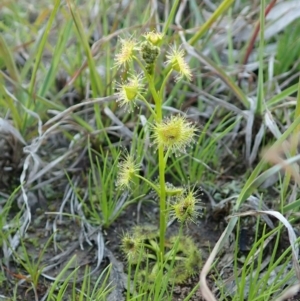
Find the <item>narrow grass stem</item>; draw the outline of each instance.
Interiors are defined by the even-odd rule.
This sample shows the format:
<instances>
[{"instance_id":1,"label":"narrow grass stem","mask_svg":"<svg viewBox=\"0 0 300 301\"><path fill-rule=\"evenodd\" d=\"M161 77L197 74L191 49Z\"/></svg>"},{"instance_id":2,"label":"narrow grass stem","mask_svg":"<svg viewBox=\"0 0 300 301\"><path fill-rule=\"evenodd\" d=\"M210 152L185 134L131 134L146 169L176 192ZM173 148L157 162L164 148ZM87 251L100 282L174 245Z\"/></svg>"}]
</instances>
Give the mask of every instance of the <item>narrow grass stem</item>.
<instances>
[{"instance_id":1,"label":"narrow grass stem","mask_svg":"<svg viewBox=\"0 0 300 301\"><path fill-rule=\"evenodd\" d=\"M173 70L172 67L164 78L163 82L161 86L161 88L159 92L159 95L162 100L163 98L163 92L167 82Z\"/></svg>"},{"instance_id":2,"label":"narrow grass stem","mask_svg":"<svg viewBox=\"0 0 300 301\"><path fill-rule=\"evenodd\" d=\"M164 163L166 164L170 153L170 149L168 149L164 157Z\"/></svg>"},{"instance_id":3,"label":"narrow grass stem","mask_svg":"<svg viewBox=\"0 0 300 301\"><path fill-rule=\"evenodd\" d=\"M173 4L172 8L168 16L168 19L167 19L163 29L163 34L166 35L172 21L173 20L176 13L176 11L180 1L179 0L175 0Z\"/></svg>"},{"instance_id":4,"label":"narrow grass stem","mask_svg":"<svg viewBox=\"0 0 300 301\"><path fill-rule=\"evenodd\" d=\"M235 0L224 0L219 6L212 14L210 17L200 28L190 39L188 42L189 44L193 46L211 27L214 22L231 6L234 1Z\"/></svg>"}]
</instances>

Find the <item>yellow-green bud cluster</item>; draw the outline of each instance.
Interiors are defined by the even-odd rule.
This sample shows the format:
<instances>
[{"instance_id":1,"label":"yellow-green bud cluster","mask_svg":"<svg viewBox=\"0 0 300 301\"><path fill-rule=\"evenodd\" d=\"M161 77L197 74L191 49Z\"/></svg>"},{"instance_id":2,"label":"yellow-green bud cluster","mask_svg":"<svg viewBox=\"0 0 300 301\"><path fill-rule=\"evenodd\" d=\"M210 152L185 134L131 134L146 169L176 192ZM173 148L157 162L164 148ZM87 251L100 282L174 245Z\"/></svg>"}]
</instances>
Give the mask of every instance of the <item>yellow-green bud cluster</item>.
<instances>
[{"instance_id":1,"label":"yellow-green bud cluster","mask_svg":"<svg viewBox=\"0 0 300 301\"><path fill-rule=\"evenodd\" d=\"M141 45L141 49L142 57L146 64L146 69L149 74L153 74L154 64L156 60L160 53L160 48L154 45L150 42L148 41L144 41Z\"/></svg>"}]
</instances>

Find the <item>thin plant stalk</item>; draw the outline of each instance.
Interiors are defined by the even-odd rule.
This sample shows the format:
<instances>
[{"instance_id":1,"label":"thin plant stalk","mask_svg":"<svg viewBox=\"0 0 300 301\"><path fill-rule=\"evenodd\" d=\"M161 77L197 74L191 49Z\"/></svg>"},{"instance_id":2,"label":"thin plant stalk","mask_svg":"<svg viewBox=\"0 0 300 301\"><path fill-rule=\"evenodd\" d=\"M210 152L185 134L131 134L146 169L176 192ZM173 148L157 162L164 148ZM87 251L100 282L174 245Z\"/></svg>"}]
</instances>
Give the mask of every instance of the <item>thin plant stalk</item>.
<instances>
[{"instance_id":1,"label":"thin plant stalk","mask_svg":"<svg viewBox=\"0 0 300 301\"><path fill-rule=\"evenodd\" d=\"M166 200L165 179L166 159L165 159L163 146L159 146L158 151L159 174L160 194L160 250L160 255L161 259L163 258L165 246L166 221ZM162 107L162 101L164 92L163 92L167 81L172 71L170 70L163 82L159 94L158 92L159 97L157 98L155 107L157 119L158 122L161 122L163 118Z\"/></svg>"},{"instance_id":2,"label":"thin plant stalk","mask_svg":"<svg viewBox=\"0 0 300 301\"><path fill-rule=\"evenodd\" d=\"M159 195L160 199L160 257L162 260L164 253L165 243L166 221L166 202L165 179L165 168L164 151L163 146L159 146L158 149L158 153L159 175L159 181L160 191ZM155 106L156 116L157 122L161 122L163 118L162 107L162 98L160 97L156 97ZM154 87L154 83L152 81L153 85ZM161 97L162 93L160 93ZM153 97L155 97L154 94Z\"/></svg>"},{"instance_id":3,"label":"thin plant stalk","mask_svg":"<svg viewBox=\"0 0 300 301\"><path fill-rule=\"evenodd\" d=\"M159 194L160 200L160 258L163 259L164 252L165 248L165 244L166 222L166 200L165 179L166 159L164 154L164 150L163 146L158 146L158 153L159 175L159 182L160 190ZM154 86L154 82L151 80L149 84L151 88L151 92L155 90L155 93L152 93L155 100L156 121L161 122L163 118L162 106L164 91L165 86L167 81L171 74L172 70L171 69L166 76L160 88L159 93L157 93Z\"/></svg>"}]
</instances>

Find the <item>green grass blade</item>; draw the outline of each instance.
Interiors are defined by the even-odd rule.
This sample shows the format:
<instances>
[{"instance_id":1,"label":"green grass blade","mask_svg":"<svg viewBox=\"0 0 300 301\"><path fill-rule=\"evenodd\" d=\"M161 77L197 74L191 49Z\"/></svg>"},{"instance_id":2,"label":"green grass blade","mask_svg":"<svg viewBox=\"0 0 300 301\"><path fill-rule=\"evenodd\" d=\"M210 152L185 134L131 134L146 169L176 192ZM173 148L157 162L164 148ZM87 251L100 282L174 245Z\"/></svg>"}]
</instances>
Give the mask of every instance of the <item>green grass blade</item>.
<instances>
[{"instance_id":1,"label":"green grass blade","mask_svg":"<svg viewBox=\"0 0 300 301\"><path fill-rule=\"evenodd\" d=\"M276 95L267 101L267 105L269 109L273 106L277 104L281 101L286 99L289 96L294 93L298 91L299 84L297 83L287 88L280 93Z\"/></svg>"},{"instance_id":2,"label":"green grass blade","mask_svg":"<svg viewBox=\"0 0 300 301\"><path fill-rule=\"evenodd\" d=\"M74 4L72 4L70 0L67 0L67 3L74 22L77 30L79 40L84 49L87 59L89 69L90 73L90 77L93 97L96 97L103 96L104 89L103 88L100 77L96 69L96 67L94 59L84 30L82 22L79 15L78 11L75 7Z\"/></svg>"},{"instance_id":3,"label":"green grass blade","mask_svg":"<svg viewBox=\"0 0 300 301\"><path fill-rule=\"evenodd\" d=\"M277 172L278 172L278 168L274 166L275 167L271 168L271 172L267 172L263 174L260 178L259 175L262 170L267 164L263 157L262 159L258 164L251 174L244 186L238 198L236 203L235 210L237 210L240 206L262 182L262 181L266 179L271 175ZM298 116L290 126L282 135L273 145L273 147L279 146L280 145L292 134L294 130L300 123L300 116ZM294 157L289 159L289 163L291 163L295 161Z\"/></svg>"},{"instance_id":4,"label":"green grass blade","mask_svg":"<svg viewBox=\"0 0 300 301\"><path fill-rule=\"evenodd\" d=\"M238 98L245 108L249 108L250 104L245 94L231 78L231 77L227 75L225 71L209 58L199 52L194 51L193 49L189 49L188 51L189 53L200 61L209 66L217 73L219 77L223 80L236 96Z\"/></svg>"},{"instance_id":5,"label":"green grass blade","mask_svg":"<svg viewBox=\"0 0 300 301\"><path fill-rule=\"evenodd\" d=\"M6 43L2 35L0 33L0 60L3 61L6 66L10 76L15 82L20 83L20 79L19 75L12 53Z\"/></svg>"},{"instance_id":6,"label":"green grass blade","mask_svg":"<svg viewBox=\"0 0 300 301\"><path fill-rule=\"evenodd\" d=\"M59 7L60 5L60 0L56 0L53 9L51 13L46 27L38 43L38 47L37 50L35 63L32 71L31 82L30 80L29 91L30 95L33 95L35 88L35 83L38 70L38 69L40 65L43 53L47 40L49 34L56 15Z\"/></svg>"},{"instance_id":7,"label":"green grass blade","mask_svg":"<svg viewBox=\"0 0 300 301\"><path fill-rule=\"evenodd\" d=\"M175 0L172 6L172 8L169 14L168 18L165 23L164 26L163 30L163 34L166 35L167 32L173 19L179 3L179 0Z\"/></svg>"},{"instance_id":8,"label":"green grass blade","mask_svg":"<svg viewBox=\"0 0 300 301\"><path fill-rule=\"evenodd\" d=\"M201 26L199 30L188 42L189 44L193 46L210 28L213 23L231 6L234 1L235 0L224 0L221 4L213 13L209 19Z\"/></svg>"},{"instance_id":9,"label":"green grass blade","mask_svg":"<svg viewBox=\"0 0 300 301\"><path fill-rule=\"evenodd\" d=\"M72 21L68 21L61 29L59 35L59 36L53 55L53 59L51 63L51 65L47 73L40 90L38 94L39 94L40 97L44 97L47 92L51 87L55 81L55 77L57 73L57 70L59 66L61 57L66 48L66 44L70 35L72 27Z\"/></svg>"}]
</instances>

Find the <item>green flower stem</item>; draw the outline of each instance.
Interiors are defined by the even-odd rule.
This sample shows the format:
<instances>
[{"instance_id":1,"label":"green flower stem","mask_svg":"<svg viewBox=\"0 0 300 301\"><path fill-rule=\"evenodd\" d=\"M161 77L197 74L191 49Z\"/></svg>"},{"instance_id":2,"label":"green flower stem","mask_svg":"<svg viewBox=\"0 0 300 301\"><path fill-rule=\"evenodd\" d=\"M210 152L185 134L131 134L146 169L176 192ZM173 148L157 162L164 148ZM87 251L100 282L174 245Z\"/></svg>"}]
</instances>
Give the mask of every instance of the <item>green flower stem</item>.
<instances>
[{"instance_id":1,"label":"green flower stem","mask_svg":"<svg viewBox=\"0 0 300 301\"><path fill-rule=\"evenodd\" d=\"M159 188L150 181L142 176L141 176L137 174L134 176L144 181L145 182L151 187L159 194L157 195L160 195L160 191Z\"/></svg>"},{"instance_id":2,"label":"green flower stem","mask_svg":"<svg viewBox=\"0 0 300 301\"><path fill-rule=\"evenodd\" d=\"M143 64L138 57L134 56L133 55L133 59L138 63L140 67L143 71L143 72L145 75L149 83L149 78L147 77L149 77L148 73Z\"/></svg>"},{"instance_id":3,"label":"green flower stem","mask_svg":"<svg viewBox=\"0 0 300 301\"><path fill-rule=\"evenodd\" d=\"M157 122L163 121L162 120L162 101L159 96L155 88L154 82L151 80L149 83L149 88L154 100L156 109L156 118ZM158 111L157 108L160 108Z\"/></svg>"},{"instance_id":4,"label":"green flower stem","mask_svg":"<svg viewBox=\"0 0 300 301\"><path fill-rule=\"evenodd\" d=\"M166 221L166 201L165 178L165 169L164 150L162 146L158 146L159 182L160 187L158 193L160 197L160 260L163 261L165 246ZM162 107L163 91L166 84L164 79L164 82L160 89L160 93L156 92L153 76L149 75L141 61L137 57L133 57L139 65L143 71L145 75L149 85L149 89L151 93L155 103L155 116L156 122L161 122L163 118ZM149 182L148 184L153 188L153 184ZM166 77L167 79L169 76L169 72ZM157 187L155 190L157 191Z\"/></svg>"},{"instance_id":5,"label":"green flower stem","mask_svg":"<svg viewBox=\"0 0 300 301\"><path fill-rule=\"evenodd\" d=\"M162 83L159 95L162 100L163 98L163 92L167 82L173 70L171 67L169 71L167 74L164 78L163 83Z\"/></svg>"},{"instance_id":6,"label":"green flower stem","mask_svg":"<svg viewBox=\"0 0 300 301\"><path fill-rule=\"evenodd\" d=\"M156 119L156 115L155 111L151 108L151 106L145 98L144 96L139 93L138 94L138 95L142 100L145 104L155 119Z\"/></svg>"},{"instance_id":7,"label":"green flower stem","mask_svg":"<svg viewBox=\"0 0 300 301\"><path fill-rule=\"evenodd\" d=\"M165 178L165 170L164 151L163 146L159 146L158 149L159 176L160 192L160 248L160 258L162 262L164 257L165 244L166 222L166 201ZM163 118L162 107L162 99L157 93L155 89L154 82L150 80L149 87L155 101L155 110L157 115L156 120L157 122L161 122ZM156 93L152 93L153 90ZM161 92L160 95L164 95Z\"/></svg>"},{"instance_id":8,"label":"green flower stem","mask_svg":"<svg viewBox=\"0 0 300 301\"><path fill-rule=\"evenodd\" d=\"M165 178L165 170L164 151L163 146L158 146L158 154L159 174L160 194L159 192L160 200L160 258L162 262L164 257L165 244L166 222L166 201ZM162 92L158 94L156 90L153 78L151 76L149 83L149 88L154 99L155 103L156 121L161 122L163 118L162 107L162 98L159 96L164 94Z\"/></svg>"}]
</instances>

